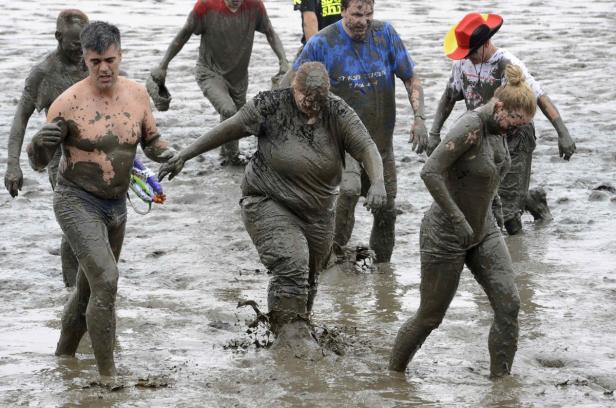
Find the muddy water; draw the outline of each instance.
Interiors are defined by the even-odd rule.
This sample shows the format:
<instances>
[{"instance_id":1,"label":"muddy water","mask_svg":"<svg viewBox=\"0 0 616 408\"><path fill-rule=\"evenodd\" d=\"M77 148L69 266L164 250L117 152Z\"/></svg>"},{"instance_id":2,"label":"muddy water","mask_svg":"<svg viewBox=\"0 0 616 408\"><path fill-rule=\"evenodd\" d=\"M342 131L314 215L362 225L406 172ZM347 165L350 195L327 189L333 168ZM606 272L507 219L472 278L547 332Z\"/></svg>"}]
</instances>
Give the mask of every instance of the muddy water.
<instances>
[{"instance_id":1,"label":"muddy water","mask_svg":"<svg viewBox=\"0 0 616 408\"><path fill-rule=\"evenodd\" d=\"M595 200L589 200L593 188L602 183L616 183L615 114L616 5L610 0L586 2L525 0L478 2L378 0L376 17L392 21L416 59L424 82L429 123L449 73L450 63L441 55L440 41L450 23L472 9L497 10L505 16L505 25L494 39L524 60L555 101L577 143L578 152L568 164L557 157L556 133L542 116L537 119L538 140L532 184L545 187L555 222L538 227L525 215L524 235L508 238L522 300L520 344L511 379L490 382L487 341L491 312L487 299L467 271L441 328L431 335L404 375L391 375L386 369L388 354L398 327L418 307L418 231L420 218L431 201L418 176L423 161L407 145L410 107L398 85L398 125L395 136L399 174L397 243L391 268L359 273L334 268L323 273L314 322L340 331L347 348L344 357L331 353L319 362L308 362L252 346L244 350L226 346L247 343L246 320L255 317L247 310L235 309L238 299L254 299L264 307L268 278L241 223L238 202L241 170L220 169L215 151L188 164L183 174L166 186L169 202L144 217L131 212L120 267L116 356L126 387L114 392L89 384L97 377L89 340L83 340L76 359L59 359L52 356L59 333L59 317L69 291L63 288L57 250L61 236L51 208L51 195L46 174L33 172L22 157L26 185L17 200L0 193L0 406L54 406L326 406L613 406L616 383L616 238L616 196L608 192L594 193ZM4 4L0 26L0 75L5 91L0 97L0 166L4 175L8 130L28 68L56 45L53 36L55 15L69 3L47 0ZM80 1L76 4L94 18L115 22L123 32L124 66L131 76L143 81L185 18L192 1ZM175 145L183 146L219 121L213 109L201 95L192 73L198 42L194 37L169 67L168 86L173 98L170 111L156 114L162 131ZM299 18L286 0L265 3L290 57L299 43ZM267 87L278 65L262 34L257 36L252 62L249 96ZM367 242L371 217L359 206L354 243ZM35 114L27 131L27 141L44 119ZM241 149L255 150L254 140L242 140ZM461 102L451 118L463 112Z\"/></svg>"}]
</instances>

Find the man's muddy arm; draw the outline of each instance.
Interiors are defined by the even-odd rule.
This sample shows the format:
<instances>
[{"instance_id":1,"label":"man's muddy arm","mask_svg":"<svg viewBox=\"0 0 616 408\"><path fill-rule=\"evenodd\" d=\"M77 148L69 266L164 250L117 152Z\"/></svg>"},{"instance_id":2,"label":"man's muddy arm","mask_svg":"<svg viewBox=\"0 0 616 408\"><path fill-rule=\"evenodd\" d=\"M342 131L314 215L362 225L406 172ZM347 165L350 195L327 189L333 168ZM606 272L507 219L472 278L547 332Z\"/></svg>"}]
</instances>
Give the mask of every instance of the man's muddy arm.
<instances>
[{"instance_id":1,"label":"man's muddy arm","mask_svg":"<svg viewBox=\"0 0 616 408\"><path fill-rule=\"evenodd\" d=\"M560 114L548 95L544 94L538 98L537 103L543 113L549 121L550 121L557 132L558 138L559 156L567 160L575 153L576 149L575 143L571 137L567 128L562 120Z\"/></svg>"},{"instance_id":2,"label":"man's muddy arm","mask_svg":"<svg viewBox=\"0 0 616 408\"><path fill-rule=\"evenodd\" d=\"M16 197L23 184L23 176L20 165L19 160L24 138L26 128L29 120L35 109L34 104L23 93L18 104L9 135L7 165L4 181L6 189L12 197Z\"/></svg>"},{"instance_id":3,"label":"man's muddy arm","mask_svg":"<svg viewBox=\"0 0 616 408\"><path fill-rule=\"evenodd\" d=\"M196 17L194 16L194 12L191 12L185 24L174 38L168 47L164 56L159 65L151 71L151 75L156 82L160 84L164 84L167 72L168 66L172 59L176 56L191 37L196 27Z\"/></svg>"},{"instance_id":4,"label":"man's muddy arm","mask_svg":"<svg viewBox=\"0 0 616 408\"><path fill-rule=\"evenodd\" d=\"M278 58L279 62L279 75L286 73L289 69L289 64L287 60L283 45L279 37L270 23L268 28L265 32L266 38L270 46Z\"/></svg>"},{"instance_id":5,"label":"man's muddy arm","mask_svg":"<svg viewBox=\"0 0 616 408\"><path fill-rule=\"evenodd\" d=\"M405 81L404 83L412 109L414 113L414 121L411 132L411 137L409 141L413 144L412 149L418 153L422 153L427 146L427 133L425 125L424 98L424 93L419 79L415 73L414 75Z\"/></svg>"},{"instance_id":6,"label":"man's muddy arm","mask_svg":"<svg viewBox=\"0 0 616 408\"><path fill-rule=\"evenodd\" d=\"M448 86L440 99L435 114L430 132L428 141L427 154L431 155L434 150L441 140L440 135L441 130L445 122L451 113L457 101L449 87Z\"/></svg>"}]
</instances>

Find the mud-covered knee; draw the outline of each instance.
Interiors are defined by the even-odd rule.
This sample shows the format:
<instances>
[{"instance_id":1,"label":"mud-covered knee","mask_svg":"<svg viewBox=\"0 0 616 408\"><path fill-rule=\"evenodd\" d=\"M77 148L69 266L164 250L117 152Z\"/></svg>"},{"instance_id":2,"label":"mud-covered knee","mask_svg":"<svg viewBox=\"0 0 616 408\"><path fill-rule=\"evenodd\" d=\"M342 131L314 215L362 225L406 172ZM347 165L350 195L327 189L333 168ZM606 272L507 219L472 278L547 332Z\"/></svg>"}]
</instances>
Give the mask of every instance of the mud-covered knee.
<instances>
[{"instance_id":1,"label":"mud-covered knee","mask_svg":"<svg viewBox=\"0 0 616 408\"><path fill-rule=\"evenodd\" d=\"M91 289L92 295L96 298L98 302L105 304L114 304L117 290L119 275L117 268L110 268L92 283L91 281Z\"/></svg>"},{"instance_id":2,"label":"mud-covered knee","mask_svg":"<svg viewBox=\"0 0 616 408\"><path fill-rule=\"evenodd\" d=\"M444 315L431 314L429 315L419 315L416 320L417 324L427 330L431 331L438 328L442 322Z\"/></svg>"}]
</instances>

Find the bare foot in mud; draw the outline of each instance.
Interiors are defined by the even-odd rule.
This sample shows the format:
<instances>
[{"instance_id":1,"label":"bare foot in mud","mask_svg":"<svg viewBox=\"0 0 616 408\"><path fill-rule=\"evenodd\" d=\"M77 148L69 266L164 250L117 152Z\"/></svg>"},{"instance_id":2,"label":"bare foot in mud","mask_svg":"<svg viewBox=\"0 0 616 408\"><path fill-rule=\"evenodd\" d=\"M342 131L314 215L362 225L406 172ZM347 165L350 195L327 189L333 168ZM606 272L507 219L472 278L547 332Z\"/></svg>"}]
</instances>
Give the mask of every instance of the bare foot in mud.
<instances>
[{"instance_id":1,"label":"bare foot in mud","mask_svg":"<svg viewBox=\"0 0 616 408\"><path fill-rule=\"evenodd\" d=\"M324 351L313 336L310 328L307 322L302 320L297 320L286 324L281 327L277 336L271 348L273 350L285 352L289 352L297 358L310 361L320 361L325 355Z\"/></svg>"}]
</instances>

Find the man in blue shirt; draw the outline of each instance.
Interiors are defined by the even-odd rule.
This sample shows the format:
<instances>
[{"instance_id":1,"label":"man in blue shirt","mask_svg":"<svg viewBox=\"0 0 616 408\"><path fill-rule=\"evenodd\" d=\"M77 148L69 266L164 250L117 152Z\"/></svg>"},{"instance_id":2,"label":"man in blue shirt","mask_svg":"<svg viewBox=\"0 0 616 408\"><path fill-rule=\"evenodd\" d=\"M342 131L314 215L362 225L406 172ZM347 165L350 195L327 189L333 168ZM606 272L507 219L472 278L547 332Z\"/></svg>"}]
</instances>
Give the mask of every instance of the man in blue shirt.
<instances>
[{"instance_id":1,"label":"man in blue shirt","mask_svg":"<svg viewBox=\"0 0 616 408\"><path fill-rule=\"evenodd\" d=\"M415 62L410 58L402 41L390 23L373 20L373 0L341 0L342 20L325 28L310 38L292 67L295 72L303 62L318 61L326 65L331 83L331 91L346 101L357 113L376 144L383 161L385 184L388 197L387 204L380 210L374 212L374 222L369 245L375 252L377 262L390 262L395 239L395 220L396 173L393 146L393 134L396 110L395 97L395 76L403 80L415 118L411 132L412 148L419 153L423 152L427 143L427 132L425 126L423 91L418 78L414 73ZM340 194L337 202L334 247L339 252L347 244L353 230L355 207L367 184L365 172L353 158L347 155L345 169L340 187Z\"/></svg>"}]
</instances>

